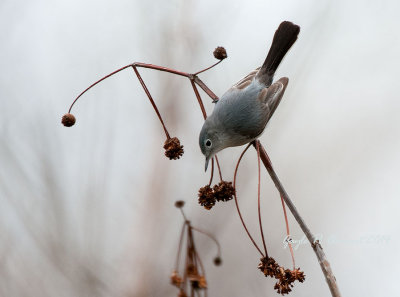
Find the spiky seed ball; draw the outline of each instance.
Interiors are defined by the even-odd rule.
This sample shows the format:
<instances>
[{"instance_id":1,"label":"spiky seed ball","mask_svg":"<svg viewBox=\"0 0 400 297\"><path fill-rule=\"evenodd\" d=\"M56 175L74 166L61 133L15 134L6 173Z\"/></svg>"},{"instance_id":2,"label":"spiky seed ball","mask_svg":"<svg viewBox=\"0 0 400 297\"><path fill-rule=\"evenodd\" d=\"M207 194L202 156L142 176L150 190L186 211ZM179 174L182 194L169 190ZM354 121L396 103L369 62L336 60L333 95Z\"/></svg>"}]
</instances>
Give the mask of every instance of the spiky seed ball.
<instances>
[{"instance_id":1,"label":"spiky seed ball","mask_svg":"<svg viewBox=\"0 0 400 297\"><path fill-rule=\"evenodd\" d=\"M178 208L182 208L185 204L185 202L181 200L179 200L175 202L175 207Z\"/></svg>"},{"instance_id":2,"label":"spiky seed ball","mask_svg":"<svg viewBox=\"0 0 400 297\"><path fill-rule=\"evenodd\" d=\"M215 262L213 263L217 266L220 266L222 263L222 259L219 257L215 257L213 261Z\"/></svg>"},{"instance_id":3,"label":"spiky seed ball","mask_svg":"<svg viewBox=\"0 0 400 297\"><path fill-rule=\"evenodd\" d=\"M174 138L168 138L165 142L163 148L164 146L165 152L165 156L169 158L170 160L174 160L178 159L182 156L184 152L183 147L180 143L179 139L176 137L172 137Z\"/></svg>"},{"instance_id":4,"label":"spiky seed ball","mask_svg":"<svg viewBox=\"0 0 400 297\"><path fill-rule=\"evenodd\" d=\"M276 278L279 272L280 265L279 267L278 263L273 259L275 258L270 257L268 258L264 257L259 260L261 261L258 266L258 267L264 274L267 278L267 276L274 277Z\"/></svg>"},{"instance_id":5,"label":"spiky seed ball","mask_svg":"<svg viewBox=\"0 0 400 297\"><path fill-rule=\"evenodd\" d=\"M233 186L232 187L232 182L221 181L218 185L214 185L213 189L215 198L216 198L216 201L221 201L225 202L230 200L233 199L233 198L235 194L235 190Z\"/></svg>"},{"instance_id":6,"label":"spiky seed ball","mask_svg":"<svg viewBox=\"0 0 400 297\"><path fill-rule=\"evenodd\" d=\"M227 53L224 47L220 47L220 46L216 48L213 53L214 57L219 60L223 60L223 59L227 58Z\"/></svg>"},{"instance_id":7,"label":"spiky seed ball","mask_svg":"<svg viewBox=\"0 0 400 297\"><path fill-rule=\"evenodd\" d=\"M297 280L302 283L302 281L303 283L305 279L305 275L304 272L299 269L301 268L297 268L292 271L293 277Z\"/></svg>"},{"instance_id":8,"label":"spiky seed ball","mask_svg":"<svg viewBox=\"0 0 400 297\"><path fill-rule=\"evenodd\" d=\"M205 209L209 210L215 205L216 201L213 190L209 185L207 185L199 189L198 197L199 197L198 201L200 205L204 207Z\"/></svg>"},{"instance_id":9,"label":"spiky seed ball","mask_svg":"<svg viewBox=\"0 0 400 297\"><path fill-rule=\"evenodd\" d=\"M178 272L174 270L171 275L170 278L172 286L173 285L179 288L183 282L182 278L179 276Z\"/></svg>"},{"instance_id":10,"label":"spiky seed ball","mask_svg":"<svg viewBox=\"0 0 400 297\"><path fill-rule=\"evenodd\" d=\"M61 121L64 126L69 127L73 126L75 124L76 120L75 116L70 113L65 114L62 118L62 121Z\"/></svg>"}]
</instances>

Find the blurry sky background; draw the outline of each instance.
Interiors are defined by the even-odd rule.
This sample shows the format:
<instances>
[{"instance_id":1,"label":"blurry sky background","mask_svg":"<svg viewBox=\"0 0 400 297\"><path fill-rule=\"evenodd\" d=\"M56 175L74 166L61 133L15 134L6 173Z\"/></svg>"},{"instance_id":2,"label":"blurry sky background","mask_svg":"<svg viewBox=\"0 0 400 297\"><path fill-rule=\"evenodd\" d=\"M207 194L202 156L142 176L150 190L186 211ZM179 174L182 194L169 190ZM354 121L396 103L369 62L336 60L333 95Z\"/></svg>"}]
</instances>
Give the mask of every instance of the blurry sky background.
<instances>
[{"instance_id":1,"label":"blurry sky background","mask_svg":"<svg viewBox=\"0 0 400 297\"><path fill-rule=\"evenodd\" d=\"M398 83L400 72L399 51L400 1L243 1L187 0L163 1L1 0L0 8L0 296L117 296L177 296L177 290L168 283L174 264L182 218L173 204L178 198L187 201L185 211L195 226L211 232L220 240L224 265L216 268L212 263L217 248L201 234L194 234L198 249L206 268L210 296L277 296L273 289L274 281L258 272L259 255L245 234L232 201L207 211L197 204L197 190L208 182L209 175L204 173L204 160L198 147L198 136L202 123L202 117L188 79L144 69L140 70L159 107L172 136L178 136L185 147L185 154L180 161L169 161L163 154L164 135L161 126L132 70L128 69L107 80L86 94L72 109L78 121L73 128L64 128L59 121L76 95L97 79L124 65L137 61L161 65L193 73L215 62L211 52L220 45L227 49L229 59L199 77L219 96L225 90L263 62L275 31L281 21L289 20L301 26L300 36L278 70L276 77L288 76L290 81L286 94L261 139L268 151L278 175L309 227L321 240L343 296L396 296L397 273L393 270L399 262L399 201L400 129ZM262 178L262 211L269 253L281 264L289 267L291 262L288 250L283 248L285 227L278 193L264 170ZM238 193L243 215L256 239L260 243L256 213L256 154L252 148L245 157L239 174ZM296 283L291 296L330 296L329 290L309 243L303 243L295 251L296 261L307 276L303 284ZM234 166L242 148L231 148L219 154L225 180L232 180ZM302 241L303 234L290 215L292 239ZM211 101L202 93L208 112L213 111Z\"/></svg>"}]
</instances>

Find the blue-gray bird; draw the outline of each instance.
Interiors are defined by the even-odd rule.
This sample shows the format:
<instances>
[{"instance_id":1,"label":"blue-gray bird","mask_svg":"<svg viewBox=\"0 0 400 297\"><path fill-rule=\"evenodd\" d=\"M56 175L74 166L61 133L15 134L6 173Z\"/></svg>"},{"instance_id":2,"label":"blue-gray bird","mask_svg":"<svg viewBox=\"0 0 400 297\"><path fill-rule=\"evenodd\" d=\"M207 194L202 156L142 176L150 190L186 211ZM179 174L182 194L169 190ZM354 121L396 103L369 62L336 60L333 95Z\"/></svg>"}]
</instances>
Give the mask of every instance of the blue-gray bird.
<instances>
[{"instance_id":1,"label":"blue-gray bird","mask_svg":"<svg viewBox=\"0 0 400 297\"><path fill-rule=\"evenodd\" d=\"M228 147L239 146L250 142L258 138L263 132L267 124L280 102L288 83L288 78L284 77L280 79L272 84L274 74L283 58L290 48L295 42L300 31L300 27L288 21L283 21L276 31L268 54L262 66L253 71L229 89L217 102L212 113L204 122L199 138L199 144L202 152L205 156L205 170L207 170L209 160L218 152Z\"/></svg>"}]
</instances>

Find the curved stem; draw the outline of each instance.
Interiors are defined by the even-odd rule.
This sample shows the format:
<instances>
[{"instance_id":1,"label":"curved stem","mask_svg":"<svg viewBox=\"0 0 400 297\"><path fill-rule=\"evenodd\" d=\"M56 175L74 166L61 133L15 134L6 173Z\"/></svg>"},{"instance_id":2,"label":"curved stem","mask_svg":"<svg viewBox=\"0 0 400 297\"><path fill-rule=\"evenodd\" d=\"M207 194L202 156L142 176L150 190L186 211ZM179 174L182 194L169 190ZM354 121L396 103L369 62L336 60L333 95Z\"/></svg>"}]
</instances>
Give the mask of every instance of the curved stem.
<instances>
[{"instance_id":1,"label":"curved stem","mask_svg":"<svg viewBox=\"0 0 400 297\"><path fill-rule=\"evenodd\" d=\"M250 234L247 228L246 224L245 224L240 211L237 198L236 181L237 174L239 165L242 158L245 153L248 149L250 147L251 143L249 143L241 154L238 161L235 169L233 185L235 192L234 196L236 208L238 212L240 219L245 230L248 236L257 250L258 250L262 257L264 257L264 255L256 243L253 238Z\"/></svg>"},{"instance_id":2,"label":"curved stem","mask_svg":"<svg viewBox=\"0 0 400 297\"><path fill-rule=\"evenodd\" d=\"M209 67L197 72L193 74L194 76L206 71L214 67L223 61L224 60L219 60L219 61L215 63Z\"/></svg>"},{"instance_id":3,"label":"curved stem","mask_svg":"<svg viewBox=\"0 0 400 297\"><path fill-rule=\"evenodd\" d=\"M220 245L218 241L214 236L209 233L195 227L192 227L192 229L207 236L214 241L217 246L217 251L218 249L217 254L219 256L221 256L221 249Z\"/></svg>"},{"instance_id":4,"label":"curved stem","mask_svg":"<svg viewBox=\"0 0 400 297\"><path fill-rule=\"evenodd\" d=\"M70 113L72 109L73 106L80 97L90 89L102 81L127 68L131 67L131 64L125 66L120 68L109 74L100 79L88 87L75 98L70 107L68 111L68 113Z\"/></svg>"},{"instance_id":5,"label":"curved stem","mask_svg":"<svg viewBox=\"0 0 400 297\"><path fill-rule=\"evenodd\" d=\"M263 229L262 225L261 214L260 200L261 192L260 194L261 176L260 156L259 144L257 141L256 143L257 158L258 164L258 214L260 231L262 239L262 241L265 253L265 257L268 258L268 254L265 241Z\"/></svg>"}]
</instances>

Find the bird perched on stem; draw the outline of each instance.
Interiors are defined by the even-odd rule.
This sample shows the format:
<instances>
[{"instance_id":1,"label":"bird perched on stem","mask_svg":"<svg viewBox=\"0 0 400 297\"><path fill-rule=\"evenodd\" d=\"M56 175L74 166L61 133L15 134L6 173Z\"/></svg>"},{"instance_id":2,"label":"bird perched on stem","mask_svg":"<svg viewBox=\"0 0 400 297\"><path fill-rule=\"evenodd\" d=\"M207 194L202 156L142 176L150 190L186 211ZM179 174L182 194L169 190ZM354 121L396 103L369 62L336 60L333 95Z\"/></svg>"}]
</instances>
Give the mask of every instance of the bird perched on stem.
<instances>
[{"instance_id":1,"label":"bird perched on stem","mask_svg":"<svg viewBox=\"0 0 400 297\"><path fill-rule=\"evenodd\" d=\"M279 103L286 89L288 82L288 78L284 77L280 79L272 84L274 74L285 55L297 39L297 37L300 31L300 27L288 21L283 21L276 31L268 54L262 66L253 71L233 86L218 100L212 113L204 122L199 138L199 143L202 153L206 156L205 166L205 170L207 170L209 160L218 152L228 147L239 146L250 142L256 139L261 135Z\"/></svg>"}]
</instances>

